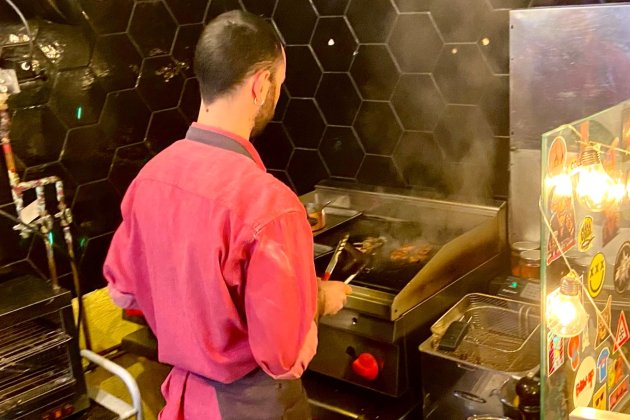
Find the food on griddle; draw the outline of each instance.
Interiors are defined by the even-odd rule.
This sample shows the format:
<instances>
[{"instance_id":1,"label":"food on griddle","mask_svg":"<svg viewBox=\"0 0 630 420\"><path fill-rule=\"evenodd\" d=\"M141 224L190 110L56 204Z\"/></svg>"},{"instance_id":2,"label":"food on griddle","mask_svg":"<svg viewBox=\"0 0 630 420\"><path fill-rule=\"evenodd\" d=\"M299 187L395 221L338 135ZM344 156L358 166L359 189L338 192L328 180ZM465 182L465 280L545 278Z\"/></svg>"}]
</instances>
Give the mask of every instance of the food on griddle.
<instances>
[{"instance_id":1,"label":"food on griddle","mask_svg":"<svg viewBox=\"0 0 630 420\"><path fill-rule=\"evenodd\" d=\"M431 253L434 248L431 244L420 244L416 245L410 244L404 244L390 253L390 260L399 263L415 263L428 261Z\"/></svg>"},{"instance_id":2,"label":"food on griddle","mask_svg":"<svg viewBox=\"0 0 630 420\"><path fill-rule=\"evenodd\" d=\"M354 247L365 254L371 254L377 249L384 245L387 241L385 237L379 236L381 237L368 237L362 241L353 243Z\"/></svg>"}]
</instances>

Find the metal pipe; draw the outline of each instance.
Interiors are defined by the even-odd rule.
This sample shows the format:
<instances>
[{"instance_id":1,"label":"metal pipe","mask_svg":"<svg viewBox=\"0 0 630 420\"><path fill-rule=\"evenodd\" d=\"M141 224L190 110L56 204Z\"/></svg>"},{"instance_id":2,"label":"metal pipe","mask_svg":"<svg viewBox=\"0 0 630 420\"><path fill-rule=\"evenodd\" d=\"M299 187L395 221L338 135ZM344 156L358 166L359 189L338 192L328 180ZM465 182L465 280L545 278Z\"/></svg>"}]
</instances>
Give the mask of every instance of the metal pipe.
<instances>
[{"instance_id":1,"label":"metal pipe","mask_svg":"<svg viewBox=\"0 0 630 420\"><path fill-rule=\"evenodd\" d=\"M51 283L54 290L58 290L59 288L57 273L52 244L52 239L48 236L52 231L52 219L46 209L46 203L45 201L44 186L40 185L35 188L37 204L40 217L39 221L41 233L44 235L44 241L46 248L46 252L49 269L51 277Z\"/></svg>"}]
</instances>

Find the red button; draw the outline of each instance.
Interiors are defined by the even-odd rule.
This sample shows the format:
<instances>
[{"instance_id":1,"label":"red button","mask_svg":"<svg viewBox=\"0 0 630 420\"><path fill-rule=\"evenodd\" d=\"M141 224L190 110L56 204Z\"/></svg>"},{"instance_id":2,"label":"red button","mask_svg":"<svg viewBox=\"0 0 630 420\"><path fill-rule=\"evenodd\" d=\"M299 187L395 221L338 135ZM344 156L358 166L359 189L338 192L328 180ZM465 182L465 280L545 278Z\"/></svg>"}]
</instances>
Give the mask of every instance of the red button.
<instances>
[{"instance_id":1,"label":"red button","mask_svg":"<svg viewBox=\"0 0 630 420\"><path fill-rule=\"evenodd\" d=\"M358 358L353 361L352 366L352 370L358 375L370 381L376 379L379 373L379 364L376 358L372 354L368 353L361 353Z\"/></svg>"}]
</instances>

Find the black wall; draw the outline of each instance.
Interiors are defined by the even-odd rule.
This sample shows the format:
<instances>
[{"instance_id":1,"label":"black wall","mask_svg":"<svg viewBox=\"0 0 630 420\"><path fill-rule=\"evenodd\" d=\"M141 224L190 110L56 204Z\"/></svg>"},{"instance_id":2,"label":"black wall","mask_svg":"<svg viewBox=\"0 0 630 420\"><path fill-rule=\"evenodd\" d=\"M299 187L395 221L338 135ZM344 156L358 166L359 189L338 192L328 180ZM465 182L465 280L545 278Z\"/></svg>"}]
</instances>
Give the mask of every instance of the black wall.
<instances>
[{"instance_id":1,"label":"black wall","mask_svg":"<svg viewBox=\"0 0 630 420\"><path fill-rule=\"evenodd\" d=\"M272 173L302 194L322 178L336 177L374 184L426 188L445 194L506 198L508 186L509 123L508 118L508 16L510 8L595 2L504 0L65 0L56 1L14 0L27 16L34 36L36 72L20 71L23 79L41 72L42 78L23 84L21 93L9 98L13 119L11 139L22 180L57 174L64 181L75 218L73 229L84 290L102 286L101 266L113 233L120 220L119 203L130 181L149 158L185 133L188 124L195 119L199 102L198 86L191 70L192 51L203 24L226 9L241 8L271 18L287 44L288 71L276 117L255 144ZM29 271L48 277L43 243L38 238L20 239L11 222L0 217L0 273ZM0 47L5 66L19 66L30 53L24 29L13 10L0 0ZM0 210L14 212L3 159L0 165ZM62 255L57 255L62 283L70 286L69 266ZM64 247L58 231L55 240Z\"/></svg>"}]
</instances>

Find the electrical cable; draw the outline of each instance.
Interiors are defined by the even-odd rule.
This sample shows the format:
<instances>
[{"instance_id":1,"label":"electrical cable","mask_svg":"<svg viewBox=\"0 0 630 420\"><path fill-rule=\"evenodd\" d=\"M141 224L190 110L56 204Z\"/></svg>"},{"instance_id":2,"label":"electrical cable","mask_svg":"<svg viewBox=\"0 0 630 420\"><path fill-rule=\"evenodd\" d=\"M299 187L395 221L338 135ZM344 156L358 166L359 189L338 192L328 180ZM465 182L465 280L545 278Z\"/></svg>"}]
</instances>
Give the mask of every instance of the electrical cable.
<instances>
[{"instance_id":1,"label":"electrical cable","mask_svg":"<svg viewBox=\"0 0 630 420\"><path fill-rule=\"evenodd\" d=\"M14 4L12 0L5 0L8 5L14 10L21 20L26 30L29 41L29 62L32 63L34 50L33 38L31 30L27 20L19 8Z\"/></svg>"}]
</instances>

